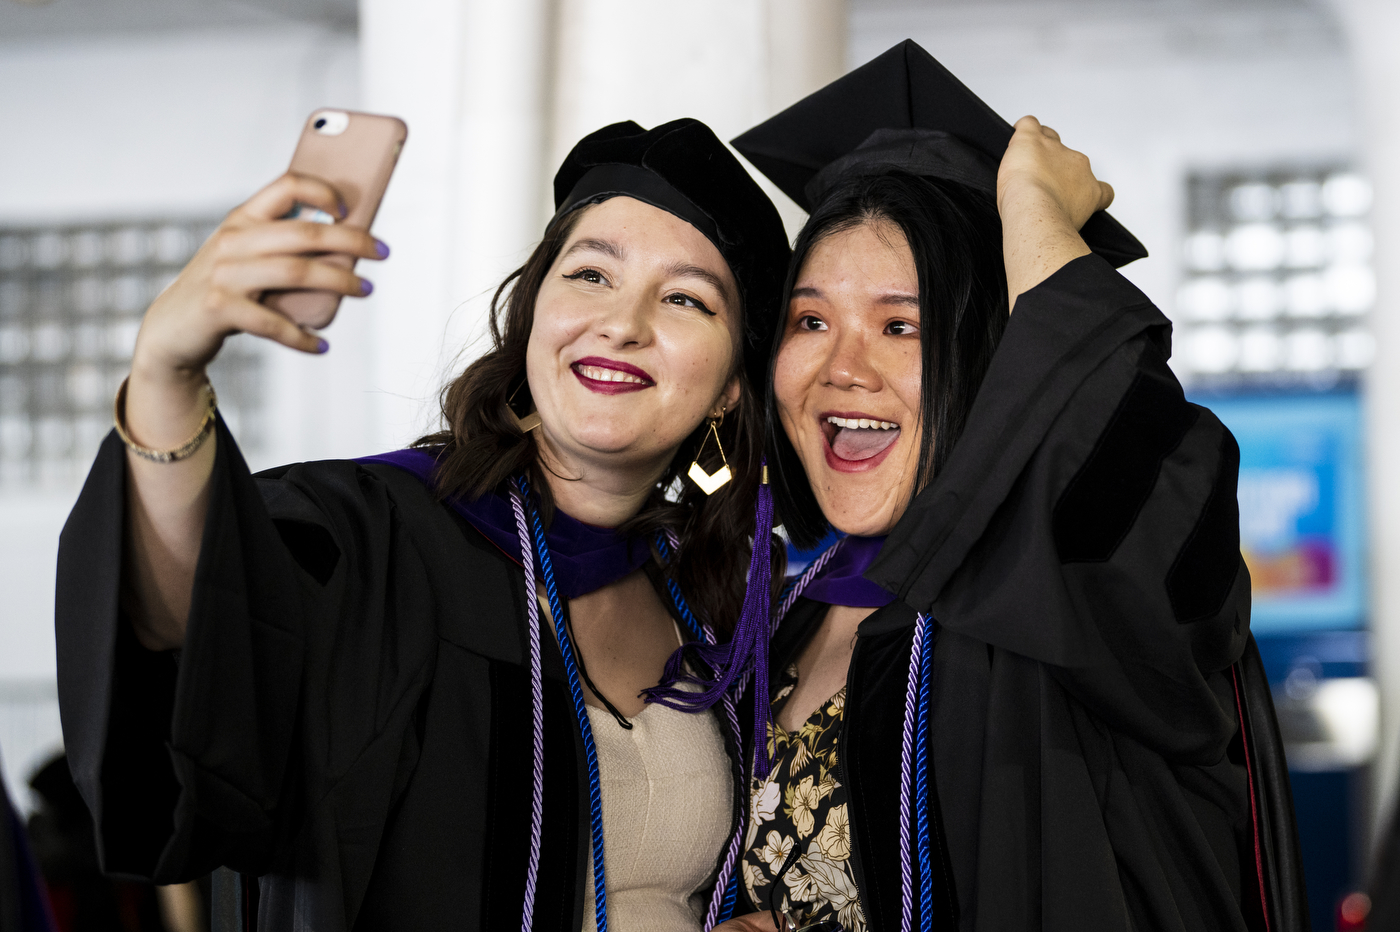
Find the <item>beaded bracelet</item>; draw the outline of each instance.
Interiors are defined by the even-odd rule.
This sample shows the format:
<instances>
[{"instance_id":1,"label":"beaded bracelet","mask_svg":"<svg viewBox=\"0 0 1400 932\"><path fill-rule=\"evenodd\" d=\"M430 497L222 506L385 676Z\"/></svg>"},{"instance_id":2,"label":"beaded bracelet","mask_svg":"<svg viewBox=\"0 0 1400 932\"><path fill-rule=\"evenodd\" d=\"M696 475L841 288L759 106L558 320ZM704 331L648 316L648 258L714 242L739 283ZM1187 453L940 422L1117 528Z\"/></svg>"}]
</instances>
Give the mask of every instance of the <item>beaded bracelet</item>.
<instances>
[{"instance_id":1,"label":"beaded bracelet","mask_svg":"<svg viewBox=\"0 0 1400 932\"><path fill-rule=\"evenodd\" d=\"M207 392L208 402L204 416L194 435L178 447L167 450L157 450L145 447L135 442L127 431L124 415L128 377L122 381L114 400L113 415L115 429L125 445L131 452L144 459L159 463L172 463L187 458L197 451L213 431L216 419L217 397L213 386L206 380L204 387Z\"/></svg>"}]
</instances>

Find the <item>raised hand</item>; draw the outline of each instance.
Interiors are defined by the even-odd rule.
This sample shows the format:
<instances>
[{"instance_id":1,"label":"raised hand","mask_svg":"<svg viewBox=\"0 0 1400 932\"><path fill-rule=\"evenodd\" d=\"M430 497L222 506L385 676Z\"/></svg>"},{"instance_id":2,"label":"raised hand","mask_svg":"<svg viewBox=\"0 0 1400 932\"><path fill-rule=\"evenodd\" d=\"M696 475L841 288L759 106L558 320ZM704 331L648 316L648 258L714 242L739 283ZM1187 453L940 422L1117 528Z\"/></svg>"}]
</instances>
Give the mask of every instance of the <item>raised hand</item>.
<instances>
[{"instance_id":1,"label":"raised hand","mask_svg":"<svg viewBox=\"0 0 1400 932\"><path fill-rule=\"evenodd\" d=\"M1110 185L1095 178L1088 157L1064 145L1058 132L1042 124L1033 116L1024 116L1015 125L1015 132L999 167L998 178L998 208L1004 212L1020 199L1047 198L1063 213L1077 231L1094 212L1107 208L1114 200L1114 191Z\"/></svg>"},{"instance_id":2,"label":"raised hand","mask_svg":"<svg viewBox=\"0 0 1400 932\"><path fill-rule=\"evenodd\" d=\"M207 409L205 368L231 333L249 332L303 352L323 352L327 345L305 327L327 325L330 319L298 322L257 302L263 291L308 288L361 297L371 291L368 281L325 259L334 254L370 259L385 258L389 250L364 231L332 224L282 219L298 202L337 217L345 215L338 194L320 179L286 174L231 212L175 280L149 307L138 335L125 400L124 420L129 437L143 447L166 451L185 444L200 427ZM128 452L127 533L129 548L123 598L137 638L149 649L172 649L182 644L207 507L208 486L215 460L216 438L211 437L192 454L176 462L153 462Z\"/></svg>"},{"instance_id":3,"label":"raised hand","mask_svg":"<svg viewBox=\"0 0 1400 932\"><path fill-rule=\"evenodd\" d=\"M324 254L339 253L365 259L384 259L388 250L365 231L330 224L280 219L300 202L338 217L344 213L339 197L328 184L311 177L286 174L231 212L170 286L153 303L145 316L136 346L133 369L161 368L201 372L230 334L246 331L304 352L322 352L326 344L300 325L323 327L331 320L297 322L256 302L264 290L310 288L359 297L370 293L369 281L324 260Z\"/></svg>"},{"instance_id":4,"label":"raised hand","mask_svg":"<svg viewBox=\"0 0 1400 932\"><path fill-rule=\"evenodd\" d=\"M1108 207L1115 195L1111 186L1094 177L1088 157L1065 146L1055 130L1041 125L1035 117L1025 116L1016 122L1015 132L999 167L997 200L1003 228L1003 243L1010 301L1013 307L1017 296L1035 286L1070 261L1091 251L1077 232L1094 212Z\"/></svg>"}]
</instances>

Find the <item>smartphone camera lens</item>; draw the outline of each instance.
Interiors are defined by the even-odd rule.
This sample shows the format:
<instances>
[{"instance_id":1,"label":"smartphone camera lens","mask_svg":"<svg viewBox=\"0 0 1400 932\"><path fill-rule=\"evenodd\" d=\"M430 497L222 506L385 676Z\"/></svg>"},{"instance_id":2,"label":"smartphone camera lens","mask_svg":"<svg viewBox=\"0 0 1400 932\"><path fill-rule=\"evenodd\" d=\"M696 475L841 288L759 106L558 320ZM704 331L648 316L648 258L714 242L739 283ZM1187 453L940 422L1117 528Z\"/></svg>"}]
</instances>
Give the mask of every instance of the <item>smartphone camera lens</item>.
<instances>
[{"instance_id":1,"label":"smartphone camera lens","mask_svg":"<svg viewBox=\"0 0 1400 932\"><path fill-rule=\"evenodd\" d=\"M313 114L310 120L310 129L318 135L329 136L338 136L347 130L350 120L350 114L344 111L332 110L322 110Z\"/></svg>"}]
</instances>

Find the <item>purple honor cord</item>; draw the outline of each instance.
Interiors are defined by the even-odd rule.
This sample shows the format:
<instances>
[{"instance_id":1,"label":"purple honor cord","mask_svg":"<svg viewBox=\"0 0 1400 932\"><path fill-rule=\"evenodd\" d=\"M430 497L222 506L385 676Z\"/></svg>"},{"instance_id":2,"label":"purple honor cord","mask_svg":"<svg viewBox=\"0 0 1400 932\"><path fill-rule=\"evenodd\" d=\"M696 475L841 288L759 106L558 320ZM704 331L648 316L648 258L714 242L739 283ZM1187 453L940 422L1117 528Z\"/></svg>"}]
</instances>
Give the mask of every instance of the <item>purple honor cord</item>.
<instances>
[{"instance_id":1,"label":"purple honor cord","mask_svg":"<svg viewBox=\"0 0 1400 932\"><path fill-rule=\"evenodd\" d=\"M736 878L735 869L740 856L748 806L740 802L735 830L730 839L712 894L704 925L705 932L730 918L738 888L730 883ZM668 576L666 582L674 603L694 638L712 647L718 642L710 624L701 624L695 619L676 582ZM737 698L733 692L726 692L721 701L726 723L729 727L736 748L742 748L743 735L739 725L736 709ZM668 559L671 551L679 551L679 541L675 533L668 528L657 540L658 549L663 559Z\"/></svg>"},{"instance_id":2,"label":"purple honor cord","mask_svg":"<svg viewBox=\"0 0 1400 932\"><path fill-rule=\"evenodd\" d=\"M773 522L773 505L770 485L763 481L758 490L754 538L742 612L728 646L710 644L680 649L668 660L661 684L644 691L648 701L681 711L694 713L708 709L742 688L743 681L751 671L756 684L768 684L768 649L771 630L771 555L766 544ZM770 766L767 735L771 711L768 703L755 701L754 706L754 773L766 778ZM712 680L686 672L683 666L689 652L716 673ZM682 682L699 686L699 691L681 690L675 685Z\"/></svg>"},{"instance_id":3,"label":"purple honor cord","mask_svg":"<svg viewBox=\"0 0 1400 932\"><path fill-rule=\"evenodd\" d=\"M608 529L587 525L558 510L549 532L545 532L523 475L510 483L508 500L488 494L474 500L452 499L445 502L510 557L517 553L525 576L531 699L532 769L530 843L522 916L522 932L532 928L542 842L544 744L541 641L536 565L544 582L569 683L571 697L583 738L590 785L590 822L594 868L596 920L599 932L606 932L606 898L600 787L596 748L583 697L575 651L566 628L562 601L602 588L643 566L650 557L649 549ZM741 851L747 805L739 805L734 835L727 846L704 926L706 931L730 917L737 893L736 868ZM412 474L432 490L438 454L416 447L358 459L357 463L389 465ZM712 628L697 621L675 581L667 578L668 591L691 636L711 652L719 651ZM738 697L726 692L720 702L736 748L743 745L735 706ZM679 549L677 537L669 530L656 536L656 546L663 559ZM683 658L679 651L673 659L684 673ZM771 498L768 513L771 527Z\"/></svg>"},{"instance_id":4,"label":"purple honor cord","mask_svg":"<svg viewBox=\"0 0 1400 932\"><path fill-rule=\"evenodd\" d=\"M543 715L541 646L539 624L539 608L533 558L526 558L521 561L525 576L530 680L533 760L529 857L522 915L522 932L531 932L541 849L543 793ZM520 494L517 487L512 483L510 499L520 538L522 554L527 554L530 537Z\"/></svg>"},{"instance_id":5,"label":"purple honor cord","mask_svg":"<svg viewBox=\"0 0 1400 932\"><path fill-rule=\"evenodd\" d=\"M584 743L588 775L595 900L595 921L598 932L607 932L605 866L600 777L596 746L587 713L572 643L563 621L565 616L553 572L550 549L537 511L531 502L528 481L521 475L511 485L510 502L516 521L526 585L532 713L532 796L530 845L525 896L522 911L522 932L529 932L532 925L541 850L543 787L543 722L542 667L538 595L535 580L535 561L539 562L568 679L571 697ZM712 895L704 926L706 932L730 916L737 888L732 882L741 850L747 806L740 805L735 832L731 838ZM707 646L714 647L716 638L710 626L698 623L678 587L668 579L670 594L692 635L703 638ZM732 694L725 695L722 703L736 746L743 746ZM658 534L657 547L663 558L678 547L674 534Z\"/></svg>"},{"instance_id":6,"label":"purple honor cord","mask_svg":"<svg viewBox=\"0 0 1400 932\"><path fill-rule=\"evenodd\" d=\"M597 932L607 932L604 844L601 798L601 785L596 746L586 708L573 645L564 621L565 615L554 574L549 549L540 517L531 500L529 485L523 474L514 481L528 515L533 533L533 544L522 537L522 559L538 559L567 676L570 693L584 747L588 780L595 902L595 919ZM533 592L528 594L528 601L537 601L537 594Z\"/></svg>"},{"instance_id":7,"label":"purple honor cord","mask_svg":"<svg viewBox=\"0 0 1400 932\"><path fill-rule=\"evenodd\" d=\"M901 879L901 932L913 932L917 915L919 932L931 932L933 920L932 854L929 827L928 735L932 671L932 617L920 612L915 623L908 669L902 733L899 814L899 836ZM836 542L814 560L786 593L772 623L773 632L802 595L824 601L844 596L858 600L855 604L876 607L893 602L894 598L860 577L878 552L883 538L844 538ZM917 908L913 900L916 889L920 895Z\"/></svg>"}]
</instances>

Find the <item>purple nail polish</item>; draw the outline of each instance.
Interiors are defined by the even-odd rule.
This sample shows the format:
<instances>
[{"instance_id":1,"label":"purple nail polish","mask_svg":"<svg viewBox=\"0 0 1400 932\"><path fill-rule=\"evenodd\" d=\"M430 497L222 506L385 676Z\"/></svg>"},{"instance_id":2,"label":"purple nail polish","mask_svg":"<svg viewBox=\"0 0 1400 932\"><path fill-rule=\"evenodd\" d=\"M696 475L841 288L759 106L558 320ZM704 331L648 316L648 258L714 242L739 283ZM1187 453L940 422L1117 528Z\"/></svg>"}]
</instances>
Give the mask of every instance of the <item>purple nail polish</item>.
<instances>
[{"instance_id":1,"label":"purple nail polish","mask_svg":"<svg viewBox=\"0 0 1400 932\"><path fill-rule=\"evenodd\" d=\"M329 348L329 344L326 340L318 338L316 352L319 354L323 354L327 352Z\"/></svg>"},{"instance_id":2,"label":"purple nail polish","mask_svg":"<svg viewBox=\"0 0 1400 932\"><path fill-rule=\"evenodd\" d=\"M390 247L385 243L376 239L375 242L376 254L381 259L387 258L390 254Z\"/></svg>"},{"instance_id":3,"label":"purple nail polish","mask_svg":"<svg viewBox=\"0 0 1400 932\"><path fill-rule=\"evenodd\" d=\"M361 279L361 296L367 296L372 293L374 285L369 279Z\"/></svg>"}]
</instances>

